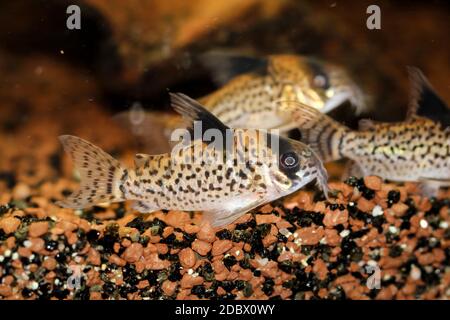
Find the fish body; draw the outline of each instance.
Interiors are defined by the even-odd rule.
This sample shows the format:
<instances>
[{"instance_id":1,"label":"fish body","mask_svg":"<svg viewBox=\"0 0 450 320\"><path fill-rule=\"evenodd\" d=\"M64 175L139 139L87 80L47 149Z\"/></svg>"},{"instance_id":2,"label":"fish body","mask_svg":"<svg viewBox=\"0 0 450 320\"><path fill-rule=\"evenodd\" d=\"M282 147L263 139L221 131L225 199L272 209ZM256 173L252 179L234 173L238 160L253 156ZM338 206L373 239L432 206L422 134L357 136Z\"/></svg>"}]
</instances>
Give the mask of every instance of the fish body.
<instances>
[{"instance_id":1,"label":"fish body","mask_svg":"<svg viewBox=\"0 0 450 320\"><path fill-rule=\"evenodd\" d=\"M377 124L365 131L351 131L344 135L341 143L340 154L345 157L357 161L364 175L377 175L393 181L419 181L425 179L439 180L443 178L450 179L450 130L444 130L440 124L424 118L418 118L408 122L392 124L387 123Z\"/></svg>"},{"instance_id":2,"label":"fish body","mask_svg":"<svg viewBox=\"0 0 450 320\"><path fill-rule=\"evenodd\" d=\"M378 123L368 120L363 120L360 124L360 131L351 130L313 108L300 104L292 116L303 129L303 140L316 150L321 159L326 162L346 158L352 159L361 175L377 175L385 179L395 181L407 181L438 182L441 186L450 185L450 110L435 93L430 85L421 72L417 69L410 68L409 72L413 84L412 97L406 121L397 123Z\"/></svg>"},{"instance_id":3,"label":"fish body","mask_svg":"<svg viewBox=\"0 0 450 320\"><path fill-rule=\"evenodd\" d=\"M351 79L346 71L341 67L312 58L295 55L271 55L265 58L251 60L247 57L241 62L239 58L231 58L229 63L213 60L214 64L229 68L239 68L240 64L253 65L253 68L246 68L246 73L238 75L228 81L223 87L200 100L206 107L210 111L230 127L258 128L275 128L292 129L297 125L291 121L289 113L281 112L276 106L276 101L296 101L313 107L324 113L329 112L347 100L354 104L359 114L365 107L365 100L359 88Z\"/></svg>"},{"instance_id":4,"label":"fish body","mask_svg":"<svg viewBox=\"0 0 450 320\"><path fill-rule=\"evenodd\" d=\"M219 143L205 143L204 139L184 140L182 144L176 145L172 152L158 155L137 154L135 158L135 167L127 169L99 148L84 140L73 136L62 136L60 139L65 149L71 156L82 177L80 189L60 204L65 207L76 208L84 208L102 202L115 202L133 199L135 209L146 213L162 209L192 211L204 211L206 217L216 226L226 225L253 208L294 192L316 178L322 189L326 191L327 175L320 160L309 147L300 142L282 138L273 134L250 129L232 129L226 126L195 101L181 94L172 94L172 106L191 121L200 121L202 136L211 132L228 138ZM195 124L191 128L195 135Z\"/></svg>"},{"instance_id":5,"label":"fish body","mask_svg":"<svg viewBox=\"0 0 450 320\"><path fill-rule=\"evenodd\" d=\"M343 68L308 57L296 55L273 55L262 58L231 56L221 54L205 58L205 63L219 79L222 88L198 100L204 107L227 125L234 128L279 129L282 133L297 127L296 123L292 121L291 114L278 108L278 102L294 101L312 106L322 112L327 113L348 100L356 107L356 115L367 109L366 100L361 91ZM148 143L148 137L154 136L154 128L162 128L159 134L161 138L168 137L168 133L182 125L182 119L179 115L173 114L168 122L166 118L162 124L160 113L142 111L141 121L132 121L133 115L129 112L124 112L116 116L117 120L129 129L145 145L148 150L155 150L153 145Z\"/></svg>"}]
</instances>

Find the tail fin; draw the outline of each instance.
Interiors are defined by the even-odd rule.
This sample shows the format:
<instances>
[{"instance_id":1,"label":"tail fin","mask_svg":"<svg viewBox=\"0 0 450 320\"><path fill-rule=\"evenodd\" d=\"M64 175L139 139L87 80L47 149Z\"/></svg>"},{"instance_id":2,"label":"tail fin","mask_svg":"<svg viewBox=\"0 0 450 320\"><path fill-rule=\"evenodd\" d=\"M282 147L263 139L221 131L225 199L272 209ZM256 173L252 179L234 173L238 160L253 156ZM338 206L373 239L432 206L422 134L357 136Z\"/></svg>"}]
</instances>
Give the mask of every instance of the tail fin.
<instances>
[{"instance_id":1,"label":"tail fin","mask_svg":"<svg viewBox=\"0 0 450 320\"><path fill-rule=\"evenodd\" d=\"M324 162L338 160L344 157L342 153L342 143L346 134L350 132L350 129L334 120L330 117L322 113L316 109L298 102L290 102L288 103L284 103L282 108L292 116L293 120L297 123L302 135L302 141L310 146L319 156Z\"/></svg>"},{"instance_id":2,"label":"tail fin","mask_svg":"<svg viewBox=\"0 0 450 320\"><path fill-rule=\"evenodd\" d=\"M96 146L78 137L67 135L59 136L59 138L65 150L71 157L77 170L79 171L81 178L81 184L78 190L64 200L57 203L59 206L68 208L79 209L85 208L103 202L115 202L124 201L125 197L121 189L122 184L127 176L127 170L122 167L119 162Z\"/></svg>"}]
</instances>

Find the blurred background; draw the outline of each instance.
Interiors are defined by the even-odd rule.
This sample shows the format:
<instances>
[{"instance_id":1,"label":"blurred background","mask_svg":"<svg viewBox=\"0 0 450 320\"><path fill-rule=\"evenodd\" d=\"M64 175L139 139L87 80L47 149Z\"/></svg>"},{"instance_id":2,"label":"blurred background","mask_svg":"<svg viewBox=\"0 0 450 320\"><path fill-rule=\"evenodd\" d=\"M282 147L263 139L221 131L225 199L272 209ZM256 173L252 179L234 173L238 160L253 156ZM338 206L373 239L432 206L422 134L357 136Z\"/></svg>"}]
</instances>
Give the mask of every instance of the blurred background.
<instances>
[{"instance_id":1,"label":"blurred background","mask_svg":"<svg viewBox=\"0 0 450 320\"><path fill-rule=\"evenodd\" d=\"M169 1L143 0L25 1L0 1L0 145L2 149L0 161L0 183L3 188L14 185L17 180L33 185L51 177L57 178L65 169L56 136L63 133L77 134L98 144L114 155L121 154L133 143L133 137L112 122L112 116L138 102L147 110L169 110L167 91L180 91L197 98L218 89L211 73L201 66L201 54L213 50L231 50L245 54L262 55L280 53L293 53L313 56L341 65L347 69L366 94L370 95L374 106L370 115L373 119L391 121L403 119L408 99L407 64L421 69L445 101L450 101L450 37L449 1L359 1L231 0L222 1L200 0L173 0ZM70 30L66 28L67 6L75 4L81 8L81 30ZM381 30L367 30L367 6L375 4L381 7Z\"/></svg>"}]
</instances>

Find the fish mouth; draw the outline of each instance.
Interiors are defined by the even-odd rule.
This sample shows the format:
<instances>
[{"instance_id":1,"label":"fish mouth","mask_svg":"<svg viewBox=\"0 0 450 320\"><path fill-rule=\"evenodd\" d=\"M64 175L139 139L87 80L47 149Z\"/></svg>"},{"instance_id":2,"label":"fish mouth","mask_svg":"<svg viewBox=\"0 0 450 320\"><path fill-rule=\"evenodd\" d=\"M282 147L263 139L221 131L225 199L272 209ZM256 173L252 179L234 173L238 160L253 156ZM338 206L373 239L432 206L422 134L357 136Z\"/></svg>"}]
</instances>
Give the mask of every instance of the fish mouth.
<instances>
[{"instance_id":1,"label":"fish mouth","mask_svg":"<svg viewBox=\"0 0 450 320\"><path fill-rule=\"evenodd\" d=\"M348 88L338 92L325 102L322 111L323 113L327 113L340 106L345 102L348 101L356 108L356 114L360 114L366 107L365 102L366 104L365 98L363 94L359 88L355 86L350 87L352 88Z\"/></svg>"},{"instance_id":2,"label":"fish mouth","mask_svg":"<svg viewBox=\"0 0 450 320\"><path fill-rule=\"evenodd\" d=\"M327 113L343 104L344 102L349 101L351 102L352 98L352 93L348 91L344 91L336 94L331 98L327 101L326 101L322 110L323 113Z\"/></svg>"}]
</instances>

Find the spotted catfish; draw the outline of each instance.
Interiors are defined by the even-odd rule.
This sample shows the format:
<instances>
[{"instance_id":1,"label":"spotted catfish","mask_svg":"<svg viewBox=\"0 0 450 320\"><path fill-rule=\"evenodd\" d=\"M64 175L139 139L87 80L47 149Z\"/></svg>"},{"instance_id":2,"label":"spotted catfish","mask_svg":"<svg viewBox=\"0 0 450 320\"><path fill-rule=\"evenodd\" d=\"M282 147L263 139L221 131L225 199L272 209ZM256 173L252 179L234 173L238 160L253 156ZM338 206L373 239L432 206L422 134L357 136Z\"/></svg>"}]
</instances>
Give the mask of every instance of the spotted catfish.
<instances>
[{"instance_id":1,"label":"spotted catfish","mask_svg":"<svg viewBox=\"0 0 450 320\"><path fill-rule=\"evenodd\" d=\"M353 172L362 175L377 175L385 179L395 181L421 181L425 192L430 195L435 193L440 186L450 186L450 111L447 106L438 96L420 70L412 67L408 69L412 85L411 98L406 121L398 123L378 123L368 120L361 120L359 131L353 131L313 108L305 105L297 105L293 114L293 118L303 130L303 140L315 150L325 162L346 158L353 160Z\"/></svg>"},{"instance_id":2,"label":"spotted catfish","mask_svg":"<svg viewBox=\"0 0 450 320\"><path fill-rule=\"evenodd\" d=\"M320 160L308 146L300 142L280 137L272 133L251 129L230 129L197 102L182 94L171 94L172 106L190 122L190 131L185 130L182 141L174 147L171 153L155 155L136 154L135 167L131 169L125 168L116 160L91 143L74 136L61 136L60 139L65 149L71 156L81 175L81 184L80 189L59 204L64 207L75 208L84 208L102 202L116 202L133 199L135 209L144 213L165 209L192 211L204 211L206 217L216 226L226 225L253 208L294 192L306 184L315 179L327 195L327 174ZM192 130L194 139L190 139Z\"/></svg>"},{"instance_id":3,"label":"spotted catfish","mask_svg":"<svg viewBox=\"0 0 450 320\"><path fill-rule=\"evenodd\" d=\"M205 97L201 101L215 115L229 126L239 128L275 128L287 130L296 128L296 124L292 120L289 113L281 112L276 106L275 101L297 101L313 107L326 114L348 100L356 107L357 115L366 108L367 99L345 70L339 66L310 57L295 55L270 55L264 58L247 57L219 54L211 54L204 57L206 64L220 76L225 84L222 88Z\"/></svg>"},{"instance_id":4,"label":"spotted catfish","mask_svg":"<svg viewBox=\"0 0 450 320\"><path fill-rule=\"evenodd\" d=\"M227 125L233 128L244 128L267 129L276 128L284 132L296 128L297 124L293 122L289 112L280 112L275 101L296 101L312 106L325 114L347 101L354 105L358 114L367 109L367 100L360 89L353 81L345 70L341 67L312 58L296 55L272 55L264 58L248 57L226 54L208 54L202 58L203 63L208 66L222 88L200 99L201 104L218 118ZM124 112L115 117L118 121L128 127L149 150L159 150L150 142L148 137L154 136L155 128L161 128L159 134L161 138L167 138L167 133L180 125L180 117L173 115L169 121L159 113L142 111L142 115L136 117L134 112ZM167 144L166 150L170 150Z\"/></svg>"}]
</instances>

